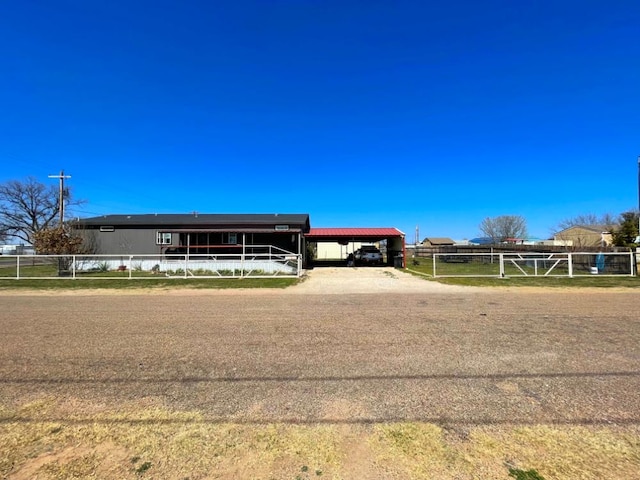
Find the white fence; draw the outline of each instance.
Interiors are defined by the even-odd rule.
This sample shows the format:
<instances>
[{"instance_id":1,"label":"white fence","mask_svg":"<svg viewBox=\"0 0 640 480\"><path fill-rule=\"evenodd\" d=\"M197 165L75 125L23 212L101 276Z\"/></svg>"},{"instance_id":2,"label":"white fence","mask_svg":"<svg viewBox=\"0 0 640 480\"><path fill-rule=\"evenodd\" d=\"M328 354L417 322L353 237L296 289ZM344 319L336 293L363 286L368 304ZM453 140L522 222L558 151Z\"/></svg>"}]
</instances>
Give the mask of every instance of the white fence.
<instances>
[{"instance_id":1,"label":"white fence","mask_svg":"<svg viewBox=\"0 0 640 480\"><path fill-rule=\"evenodd\" d=\"M608 252L597 253L590 252L540 253L528 252L526 253L500 253L494 254L484 253L470 254L466 253L444 254L433 254L433 277L538 277L542 276L553 277L573 277L597 275L606 276L635 276L635 257L633 252L614 253Z\"/></svg>"},{"instance_id":2,"label":"white fence","mask_svg":"<svg viewBox=\"0 0 640 480\"><path fill-rule=\"evenodd\" d=\"M14 255L0 256L0 278L29 279L103 279L202 278L248 278L299 277L302 272L302 256L272 247L267 247L263 253L206 255L195 254L191 255L172 254L168 255Z\"/></svg>"}]
</instances>

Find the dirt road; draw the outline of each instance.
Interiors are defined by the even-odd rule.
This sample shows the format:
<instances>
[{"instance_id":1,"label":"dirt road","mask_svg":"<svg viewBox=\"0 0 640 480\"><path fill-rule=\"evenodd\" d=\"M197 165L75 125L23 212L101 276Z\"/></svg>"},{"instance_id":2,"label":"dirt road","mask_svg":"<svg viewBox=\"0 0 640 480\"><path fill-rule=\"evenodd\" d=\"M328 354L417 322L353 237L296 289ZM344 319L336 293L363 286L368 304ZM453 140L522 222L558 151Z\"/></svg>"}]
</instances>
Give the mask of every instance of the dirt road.
<instances>
[{"instance_id":1,"label":"dirt road","mask_svg":"<svg viewBox=\"0 0 640 480\"><path fill-rule=\"evenodd\" d=\"M165 405L199 409L212 418L223 420L317 422L369 422L414 419L436 422L471 423L529 422L612 423L637 422L640 409L640 318L636 293L517 293L448 287L382 272L377 280L364 285L371 293L360 293L363 283L337 286L324 277L318 283L308 282L284 292L200 293L161 295L3 296L0 317L0 375L5 400L46 392L114 402L146 396L161 400ZM399 283L412 293L386 292Z\"/></svg>"},{"instance_id":2,"label":"dirt road","mask_svg":"<svg viewBox=\"0 0 640 480\"><path fill-rule=\"evenodd\" d=\"M542 456L538 439L549 433L567 436L566 432L545 430L531 441L531 459L546 458L547 480L555 478L553 472L572 471L583 478L617 478L607 462L626 462L626 472L638 471L637 434L640 424L640 303L636 292L512 291L448 287L383 269L369 269L340 283L327 270L288 290L170 291L157 294L71 292L60 296L4 292L0 299L0 427L6 426L5 438L0 435L0 452L10 459L0 467L11 478L30 478L55 464L64 466L63 473L39 478L68 478L68 465L93 455L87 471L104 479L113 474L99 470L110 464L121 477L139 478L128 459L145 450L156 467L164 462L165 478L311 478L300 473L301 463L313 457L329 478L477 478L478 471L486 471L486 478L508 478L504 463L528 458L513 451L526 443L511 427L550 425L576 428L623 429L612 447L600 447L601 436L585 447L583 430L567 456L556 459L555 439ZM405 422L419 422L421 432L436 428L436 446L442 443L442 430L456 434L439 464L429 471L413 452L437 447L415 445L415 432L407 437ZM199 466L199 476L187 470L184 454L168 449L166 438L179 439L189 427L191 436L220 436L216 441L200 439L190 447L212 457ZM476 429L498 429L495 446L516 434L511 447L502 446L469 461L469 443L487 445ZM283 429L282 425L307 427L306 435L326 435L317 426L326 426L339 444L323 450L316 438ZM148 408L197 413L199 424L173 418L153 420ZM238 425L247 428L244 442L219 453L206 451L237 434ZM414 442L392 454L375 453L372 446L386 438L387 445L396 445L399 437ZM265 428L273 429L280 425L274 438L288 438L287 443L264 444ZM30 438L37 425L46 430L20 450L12 438ZM575 460L584 451L603 455L603 463ZM265 454L278 444L278 457L265 467ZM308 447L286 450L302 437ZM66 441L56 436L60 430L68 433ZM96 421L107 412L111 416L102 423ZM153 449L145 438L156 438ZM462 449L454 459L453 447ZM371 440L356 441L362 434Z\"/></svg>"}]
</instances>

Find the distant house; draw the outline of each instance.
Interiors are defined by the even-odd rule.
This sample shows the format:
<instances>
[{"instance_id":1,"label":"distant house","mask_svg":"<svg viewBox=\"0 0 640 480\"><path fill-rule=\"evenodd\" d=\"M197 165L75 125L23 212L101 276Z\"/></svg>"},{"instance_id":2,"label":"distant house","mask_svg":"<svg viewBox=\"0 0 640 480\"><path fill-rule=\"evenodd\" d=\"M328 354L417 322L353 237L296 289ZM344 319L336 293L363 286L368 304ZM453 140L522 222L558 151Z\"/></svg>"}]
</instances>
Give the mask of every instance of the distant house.
<instances>
[{"instance_id":1,"label":"distant house","mask_svg":"<svg viewBox=\"0 0 640 480\"><path fill-rule=\"evenodd\" d=\"M612 236L610 226L598 225L576 225L563 230L554 235L554 240L562 242L565 245L575 248L590 247L603 247L612 245Z\"/></svg>"},{"instance_id":2,"label":"distant house","mask_svg":"<svg viewBox=\"0 0 640 480\"><path fill-rule=\"evenodd\" d=\"M445 237L428 237L423 240L422 245L424 246L431 247L452 246L456 243L452 239Z\"/></svg>"}]
</instances>

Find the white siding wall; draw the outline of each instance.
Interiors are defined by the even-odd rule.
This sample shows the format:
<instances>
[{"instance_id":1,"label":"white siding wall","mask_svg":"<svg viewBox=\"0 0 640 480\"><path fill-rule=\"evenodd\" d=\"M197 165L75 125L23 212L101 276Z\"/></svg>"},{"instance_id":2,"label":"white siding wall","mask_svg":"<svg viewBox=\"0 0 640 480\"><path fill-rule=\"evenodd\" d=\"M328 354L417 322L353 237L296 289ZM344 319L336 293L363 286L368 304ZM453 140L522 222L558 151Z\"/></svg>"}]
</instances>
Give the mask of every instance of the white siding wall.
<instances>
[{"instance_id":1,"label":"white siding wall","mask_svg":"<svg viewBox=\"0 0 640 480\"><path fill-rule=\"evenodd\" d=\"M362 246L362 242L350 242L347 246L336 243L317 243L317 253L316 258L320 260L325 260L346 259L349 253L353 253Z\"/></svg>"}]
</instances>

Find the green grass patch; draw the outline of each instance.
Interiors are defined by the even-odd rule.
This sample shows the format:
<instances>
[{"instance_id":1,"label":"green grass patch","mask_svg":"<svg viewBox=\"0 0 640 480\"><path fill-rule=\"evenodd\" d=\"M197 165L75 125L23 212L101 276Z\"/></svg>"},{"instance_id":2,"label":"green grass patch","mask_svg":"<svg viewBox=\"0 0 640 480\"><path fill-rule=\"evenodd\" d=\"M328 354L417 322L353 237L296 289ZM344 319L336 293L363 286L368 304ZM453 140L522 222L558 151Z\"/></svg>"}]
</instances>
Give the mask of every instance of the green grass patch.
<instances>
[{"instance_id":1,"label":"green grass patch","mask_svg":"<svg viewBox=\"0 0 640 480\"><path fill-rule=\"evenodd\" d=\"M545 480L535 469L527 470L523 470L519 469L509 468L509 475L517 480Z\"/></svg>"},{"instance_id":2,"label":"green grass patch","mask_svg":"<svg viewBox=\"0 0 640 480\"><path fill-rule=\"evenodd\" d=\"M594 277L576 277L572 278L552 277L517 277L495 278L480 278L466 277L444 278L428 279L431 281L436 281L443 284L465 286L488 287L540 287L563 288L640 288L640 279L636 277Z\"/></svg>"},{"instance_id":3,"label":"green grass patch","mask_svg":"<svg viewBox=\"0 0 640 480\"><path fill-rule=\"evenodd\" d=\"M124 278L90 278L78 279L66 278L57 280L45 279L0 279L0 290L32 289L49 291L58 290L108 289L190 289L223 289L246 288L286 288L297 284L300 280L296 278L283 278L279 277L269 278L237 278L233 279L187 278L156 278L135 280Z\"/></svg>"}]
</instances>

